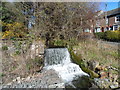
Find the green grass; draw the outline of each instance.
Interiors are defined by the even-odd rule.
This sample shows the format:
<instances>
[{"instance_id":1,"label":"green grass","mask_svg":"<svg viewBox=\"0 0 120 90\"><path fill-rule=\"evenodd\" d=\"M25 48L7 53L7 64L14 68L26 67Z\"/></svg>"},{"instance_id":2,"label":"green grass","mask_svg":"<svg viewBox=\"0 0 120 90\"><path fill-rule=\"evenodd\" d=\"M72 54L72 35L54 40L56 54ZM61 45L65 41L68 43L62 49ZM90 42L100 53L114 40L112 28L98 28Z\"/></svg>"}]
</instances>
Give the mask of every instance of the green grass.
<instances>
[{"instance_id":1,"label":"green grass","mask_svg":"<svg viewBox=\"0 0 120 90\"><path fill-rule=\"evenodd\" d=\"M94 61L94 60L99 62L100 66L111 66L118 69L119 67L118 61L119 61L120 56L118 56L118 52L117 51L119 50L116 50L116 47L111 49L110 48L108 49L106 45L106 47L98 45L97 41L93 40L85 40L87 41L83 41L79 42L79 44L75 46L73 46L71 52L72 50L77 52L76 53L75 55L73 52L71 53L72 59L75 63L79 65L84 72L88 73L91 77L92 78L99 77L98 74L97 74L91 70L89 68L86 64L85 66L85 62ZM113 70L111 73L114 74L118 75L118 71ZM85 60L84 62L81 60ZM108 69L107 70L108 72Z\"/></svg>"},{"instance_id":2,"label":"green grass","mask_svg":"<svg viewBox=\"0 0 120 90\"><path fill-rule=\"evenodd\" d=\"M118 56L118 52L115 50L111 49L111 51L109 48L109 50L106 48L100 48L98 44L97 45L97 41L91 40L85 40L87 41L83 41L78 44L78 46L74 46L73 49L78 53L76 54L81 54L82 59L84 59L88 61L96 60L97 61L101 64L102 64L106 66L111 65L116 68L118 68L119 64L118 66L118 60L119 60Z\"/></svg>"}]
</instances>

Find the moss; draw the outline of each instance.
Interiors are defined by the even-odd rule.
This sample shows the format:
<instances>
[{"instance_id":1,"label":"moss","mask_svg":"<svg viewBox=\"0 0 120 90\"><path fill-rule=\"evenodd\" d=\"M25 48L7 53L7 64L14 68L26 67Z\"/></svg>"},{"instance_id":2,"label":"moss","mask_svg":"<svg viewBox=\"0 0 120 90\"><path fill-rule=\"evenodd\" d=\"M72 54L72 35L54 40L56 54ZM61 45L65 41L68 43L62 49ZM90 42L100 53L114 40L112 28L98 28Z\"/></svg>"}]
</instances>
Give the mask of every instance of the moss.
<instances>
[{"instance_id":1,"label":"moss","mask_svg":"<svg viewBox=\"0 0 120 90\"><path fill-rule=\"evenodd\" d=\"M85 66L80 66L83 71L89 74L91 78L98 78L100 76L97 74L93 71L88 68L84 67Z\"/></svg>"},{"instance_id":2,"label":"moss","mask_svg":"<svg viewBox=\"0 0 120 90\"><path fill-rule=\"evenodd\" d=\"M73 59L73 63L74 62L77 64L82 64L82 58L80 54L76 54L72 51L70 51L72 59Z\"/></svg>"},{"instance_id":3,"label":"moss","mask_svg":"<svg viewBox=\"0 0 120 90\"><path fill-rule=\"evenodd\" d=\"M91 78L96 78L100 76L88 68L86 67L85 63L82 59L81 55L80 54L76 54L72 51L70 51L72 60L73 60L73 62L79 65L83 71L89 74Z\"/></svg>"}]
</instances>

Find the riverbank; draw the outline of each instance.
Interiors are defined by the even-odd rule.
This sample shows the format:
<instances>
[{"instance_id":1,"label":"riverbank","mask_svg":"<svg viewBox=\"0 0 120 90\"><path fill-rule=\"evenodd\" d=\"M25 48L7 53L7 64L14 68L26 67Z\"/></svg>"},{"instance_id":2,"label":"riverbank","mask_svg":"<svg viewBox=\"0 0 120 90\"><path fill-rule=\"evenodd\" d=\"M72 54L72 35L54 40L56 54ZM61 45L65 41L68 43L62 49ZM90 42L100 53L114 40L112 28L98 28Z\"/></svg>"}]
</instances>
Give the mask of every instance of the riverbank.
<instances>
[{"instance_id":1,"label":"riverbank","mask_svg":"<svg viewBox=\"0 0 120 90\"><path fill-rule=\"evenodd\" d=\"M77 54L81 55L79 60L83 59L81 60L85 61L85 67L88 68L99 75L101 76L99 78L95 78L94 81L95 81L93 85L99 86L101 88L117 88L119 83L118 76L118 66L119 68L118 61L119 60L118 53L118 48L116 48L116 44L111 46L111 44L101 43L102 42L97 40L93 40L89 39L91 40L86 40L80 41L78 45L73 47L73 51ZM40 54L43 53L44 53L44 44L40 43L40 41L36 41L35 43L34 41L30 48L29 53L25 53L22 57L22 55L14 55L14 46L13 48L12 44L8 43L2 44L8 46L8 50L5 50L1 53L4 55L2 64L3 66L3 74L2 72L1 77L4 81L3 84L7 84L13 81L15 80L13 79L19 79L19 78L23 79L29 77L29 75L33 76L38 74L38 72L40 72L43 66L43 61L40 61L41 59L43 60L43 55ZM41 53L39 53L37 52L41 51ZM32 59L30 58L29 57L29 56L33 58ZM37 56L37 58L34 57ZM28 58L28 59L26 58L27 56ZM96 71L97 68L97 73ZM39 83L39 78L38 81ZM101 86L98 85L103 85ZM34 84L33 82L32 84ZM30 83L29 85L31 85ZM39 47L41 48L38 48ZM21 72L23 73L20 73ZM34 83L34 80L33 81ZM40 81L41 83L41 80Z\"/></svg>"},{"instance_id":2,"label":"riverbank","mask_svg":"<svg viewBox=\"0 0 120 90\"><path fill-rule=\"evenodd\" d=\"M120 56L119 58L119 54L118 50L119 48L118 44L120 43L115 44L110 42L101 41L93 39L88 39L90 40L86 40L79 43L79 45L75 46L74 46L73 50L75 51L73 52L77 54L75 55L79 55L79 60L82 60L83 66L90 69L90 70L99 75L99 78L95 78L94 80L96 85L100 87L101 88L115 88L119 87L119 60Z\"/></svg>"}]
</instances>

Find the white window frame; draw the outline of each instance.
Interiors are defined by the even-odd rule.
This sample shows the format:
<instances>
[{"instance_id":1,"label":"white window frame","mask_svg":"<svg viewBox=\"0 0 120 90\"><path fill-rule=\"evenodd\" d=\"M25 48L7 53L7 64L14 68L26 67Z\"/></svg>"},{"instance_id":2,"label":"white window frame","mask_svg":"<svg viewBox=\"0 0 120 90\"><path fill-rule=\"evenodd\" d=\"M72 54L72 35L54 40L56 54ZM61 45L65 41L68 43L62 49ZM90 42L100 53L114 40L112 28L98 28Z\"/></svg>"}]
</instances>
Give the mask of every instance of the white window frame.
<instances>
[{"instance_id":1,"label":"white window frame","mask_svg":"<svg viewBox=\"0 0 120 90\"><path fill-rule=\"evenodd\" d=\"M116 25L113 25L113 31L118 30L118 27L120 26ZM117 28L116 29L116 27L117 27Z\"/></svg>"},{"instance_id":2,"label":"white window frame","mask_svg":"<svg viewBox=\"0 0 120 90\"><path fill-rule=\"evenodd\" d=\"M120 20L120 15L117 15L115 18L115 23L116 23L120 22L120 21L117 21L117 17L119 17Z\"/></svg>"}]
</instances>

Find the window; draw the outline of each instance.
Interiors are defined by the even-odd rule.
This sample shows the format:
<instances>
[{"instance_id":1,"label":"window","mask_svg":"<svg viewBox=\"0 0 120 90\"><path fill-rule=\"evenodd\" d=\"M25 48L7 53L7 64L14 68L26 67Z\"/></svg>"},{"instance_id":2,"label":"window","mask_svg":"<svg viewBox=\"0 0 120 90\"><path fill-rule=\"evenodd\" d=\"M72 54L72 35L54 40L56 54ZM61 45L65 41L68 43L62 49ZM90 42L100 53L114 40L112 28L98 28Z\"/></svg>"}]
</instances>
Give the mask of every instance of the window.
<instances>
[{"instance_id":1,"label":"window","mask_svg":"<svg viewBox=\"0 0 120 90\"><path fill-rule=\"evenodd\" d=\"M116 16L116 22L120 22L120 15L118 16Z\"/></svg>"},{"instance_id":2,"label":"window","mask_svg":"<svg viewBox=\"0 0 120 90\"><path fill-rule=\"evenodd\" d=\"M114 30L117 30L118 29L118 25L114 25Z\"/></svg>"}]
</instances>

